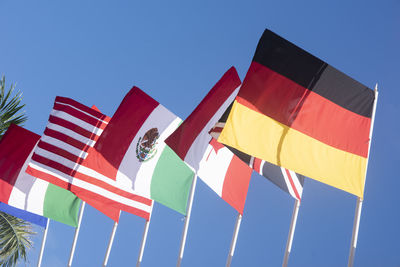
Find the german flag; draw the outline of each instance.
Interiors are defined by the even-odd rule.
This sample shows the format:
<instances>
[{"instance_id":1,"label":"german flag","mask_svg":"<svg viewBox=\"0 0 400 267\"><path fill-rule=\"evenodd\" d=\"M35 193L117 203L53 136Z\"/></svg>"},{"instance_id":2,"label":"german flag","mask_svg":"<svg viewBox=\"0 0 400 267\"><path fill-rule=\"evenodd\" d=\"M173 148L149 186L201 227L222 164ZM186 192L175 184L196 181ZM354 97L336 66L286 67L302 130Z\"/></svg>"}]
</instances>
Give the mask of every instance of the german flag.
<instances>
[{"instance_id":1,"label":"german flag","mask_svg":"<svg viewBox=\"0 0 400 267\"><path fill-rule=\"evenodd\" d=\"M225 126L218 141L253 156L291 170L361 197L363 196L372 113L375 96L374 91L358 82L314 56L270 31L266 29L259 42L252 62Z\"/></svg>"}]
</instances>

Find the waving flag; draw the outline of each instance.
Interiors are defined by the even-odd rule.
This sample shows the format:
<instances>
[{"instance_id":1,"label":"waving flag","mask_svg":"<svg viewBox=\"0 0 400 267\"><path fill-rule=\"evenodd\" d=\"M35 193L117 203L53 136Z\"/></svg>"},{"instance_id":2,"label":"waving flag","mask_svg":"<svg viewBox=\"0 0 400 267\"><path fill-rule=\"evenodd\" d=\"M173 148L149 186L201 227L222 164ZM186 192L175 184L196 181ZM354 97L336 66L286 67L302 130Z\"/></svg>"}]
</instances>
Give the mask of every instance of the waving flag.
<instances>
[{"instance_id":1,"label":"waving flag","mask_svg":"<svg viewBox=\"0 0 400 267\"><path fill-rule=\"evenodd\" d=\"M245 153L304 175L361 197L363 196L372 112L374 100L374 92L326 63L270 31L266 30L260 40L252 62L225 126L218 140Z\"/></svg>"},{"instance_id":2,"label":"waving flag","mask_svg":"<svg viewBox=\"0 0 400 267\"><path fill-rule=\"evenodd\" d=\"M80 201L75 195L70 192L29 175L25 171L34 148L40 137L36 134L13 124L12 124L4 135L0 142L0 201L20 210L10 209L4 206L2 210L14 216L22 218L45 227L46 221L39 217L26 214L21 212L21 210L42 216L76 227Z\"/></svg>"},{"instance_id":3,"label":"waving flag","mask_svg":"<svg viewBox=\"0 0 400 267\"><path fill-rule=\"evenodd\" d=\"M255 158L229 146L230 151L239 158L250 167L273 183L284 191L290 194L291 196L300 201L302 195L304 180L305 177L292 171L265 161L258 158ZM210 135L217 140L221 132L224 127L229 114L231 111L232 105L230 105L223 115L212 129L211 128Z\"/></svg>"},{"instance_id":4,"label":"waving flag","mask_svg":"<svg viewBox=\"0 0 400 267\"><path fill-rule=\"evenodd\" d=\"M138 195L117 184L113 180L98 173L97 165L85 160L91 152L95 153L93 147L101 134L109 122L110 118L95 110L81 104L71 99L62 97L56 97L53 109L50 115L48 124L37 146L27 169L27 173L71 191L80 196L91 205L95 205L98 209L117 222L119 218L119 210L124 210L144 218L148 221L150 214L152 201L144 197Z\"/></svg>"},{"instance_id":5,"label":"waving flag","mask_svg":"<svg viewBox=\"0 0 400 267\"><path fill-rule=\"evenodd\" d=\"M238 158L228 149L211 137L209 132L234 99L239 89L241 82L235 68L231 67L222 77L185 121L167 138L166 143L176 152L178 156L195 169L198 169L198 176L213 190L240 213L242 214L248 189L251 173L251 169Z\"/></svg>"},{"instance_id":6,"label":"waving flag","mask_svg":"<svg viewBox=\"0 0 400 267\"><path fill-rule=\"evenodd\" d=\"M114 183L130 189L145 197L150 198L185 215L189 192L192 182L194 173L164 142L165 138L176 129L181 122L179 118L138 88L134 86L123 100L94 147L94 152L90 152L86 160L88 164L94 166L98 172Z\"/></svg>"}]
</instances>

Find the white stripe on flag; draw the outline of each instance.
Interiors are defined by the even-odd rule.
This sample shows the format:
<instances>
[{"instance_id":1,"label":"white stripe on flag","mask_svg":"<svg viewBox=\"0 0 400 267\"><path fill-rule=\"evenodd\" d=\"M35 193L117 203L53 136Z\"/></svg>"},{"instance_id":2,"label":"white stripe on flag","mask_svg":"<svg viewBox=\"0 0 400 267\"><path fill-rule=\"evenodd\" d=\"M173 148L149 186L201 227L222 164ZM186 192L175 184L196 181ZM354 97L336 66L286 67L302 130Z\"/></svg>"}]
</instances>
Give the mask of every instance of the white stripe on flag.
<instances>
[{"instance_id":1,"label":"white stripe on flag","mask_svg":"<svg viewBox=\"0 0 400 267\"><path fill-rule=\"evenodd\" d=\"M47 182L36 178L26 173L25 172L34 150L33 148L31 152L27 158L24 164L19 173L12 190L7 204L39 215L43 215L43 210L45 194L47 190L48 184Z\"/></svg>"},{"instance_id":2,"label":"white stripe on flag","mask_svg":"<svg viewBox=\"0 0 400 267\"><path fill-rule=\"evenodd\" d=\"M57 139L46 135L43 135L41 139L41 141L52 145L56 147L60 148L69 152L72 154L81 158L85 158L87 157L87 153L82 150L68 144L63 141ZM34 152L37 154L37 151Z\"/></svg>"},{"instance_id":3,"label":"white stripe on flag","mask_svg":"<svg viewBox=\"0 0 400 267\"><path fill-rule=\"evenodd\" d=\"M126 184L130 184L130 187L136 192L140 192L140 195L149 197L150 191L150 183L149 178L152 177L153 172L152 165L157 162L153 159L146 162L141 162L137 159L136 148L139 138L143 138L145 133L156 126L160 135L169 127L172 127L176 121L177 117L163 106L159 104L147 118L130 144L130 145L123 158L119 167L116 180L121 183ZM167 137L163 136L164 139L160 139L161 135L157 141L159 146ZM154 155L159 157L161 153L160 147L157 146L157 153ZM143 168L143 170L139 169Z\"/></svg>"},{"instance_id":4,"label":"white stripe on flag","mask_svg":"<svg viewBox=\"0 0 400 267\"><path fill-rule=\"evenodd\" d=\"M297 199L297 197L289 180L289 177L287 176L286 169L282 167L280 167L281 171L285 181L287 187L289 192L293 197Z\"/></svg>"},{"instance_id":5,"label":"white stripe on flag","mask_svg":"<svg viewBox=\"0 0 400 267\"><path fill-rule=\"evenodd\" d=\"M50 114L55 117L63 119L83 128L92 133L94 133L100 136L103 131L102 129L98 128L97 127L82 120L63 111L53 110L52 110ZM100 122L102 121L100 120L99 120Z\"/></svg>"},{"instance_id":6,"label":"white stripe on flag","mask_svg":"<svg viewBox=\"0 0 400 267\"><path fill-rule=\"evenodd\" d=\"M51 123L48 123L47 128L64 134L76 140L88 145L89 146L93 147L95 143L95 141L85 137L69 129L59 125Z\"/></svg>"},{"instance_id":7,"label":"white stripe on flag","mask_svg":"<svg viewBox=\"0 0 400 267\"><path fill-rule=\"evenodd\" d=\"M202 157L210 139L209 132L218 121L223 114L235 98L240 88L240 86L235 89L235 90L225 101L219 108L217 111L207 123L200 133L199 133L194 141L191 145L185 157L184 161L191 166L196 170L198 170L200 161Z\"/></svg>"},{"instance_id":8,"label":"white stripe on flag","mask_svg":"<svg viewBox=\"0 0 400 267\"><path fill-rule=\"evenodd\" d=\"M297 175L294 171L290 170L289 171L290 173L295 187L301 199L302 195L303 187L301 184Z\"/></svg>"},{"instance_id":9,"label":"white stripe on flag","mask_svg":"<svg viewBox=\"0 0 400 267\"><path fill-rule=\"evenodd\" d=\"M100 119L98 117L91 115L91 114L84 111L72 105L66 103L60 102L55 101L55 103L60 105L67 106L68 106L85 114L105 124L108 124L108 122Z\"/></svg>"},{"instance_id":10,"label":"white stripe on flag","mask_svg":"<svg viewBox=\"0 0 400 267\"><path fill-rule=\"evenodd\" d=\"M153 159L146 162L142 162L135 179L134 185L134 189L136 192L140 192L141 195L150 198L151 196L151 183L154 171L160 157L166 145L164 141L179 125L181 123L181 119L174 116L175 118L160 135L159 139L158 139L156 148L157 152L153 158Z\"/></svg>"},{"instance_id":11,"label":"white stripe on flag","mask_svg":"<svg viewBox=\"0 0 400 267\"><path fill-rule=\"evenodd\" d=\"M90 192L92 192L109 199L127 206L136 208L150 213L151 209L151 204L150 206L134 200L130 199L109 191L103 188L81 180L67 175L53 168L41 164L32 160L30 166L35 169L53 176L65 182L67 182L73 185L81 188Z\"/></svg>"},{"instance_id":12,"label":"white stripe on flag","mask_svg":"<svg viewBox=\"0 0 400 267\"><path fill-rule=\"evenodd\" d=\"M222 198L223 187L225 179L226 174L231 162L234 155L229 149L225 147L219 149L217 153L211 144L209 144L204 154L199 166L198 176L212 189Z\"/></svg>"}]
</instances>

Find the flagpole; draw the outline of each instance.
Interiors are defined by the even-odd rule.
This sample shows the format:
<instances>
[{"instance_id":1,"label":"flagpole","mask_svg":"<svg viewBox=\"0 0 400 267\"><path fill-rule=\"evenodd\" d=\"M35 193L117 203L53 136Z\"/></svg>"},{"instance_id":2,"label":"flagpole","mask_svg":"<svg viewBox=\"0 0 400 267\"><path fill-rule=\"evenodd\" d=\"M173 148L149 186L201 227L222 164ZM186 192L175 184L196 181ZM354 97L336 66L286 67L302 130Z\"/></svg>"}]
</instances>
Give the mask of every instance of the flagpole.
<instances>
[{"instance_id":1,"label":"flagpole","mask_svg":"<svg viewBox=\"0 0 400 267\"><path fill-rule=\"evenodd\" d=\"M103 265L103 267L107 266L108 261L112 246L116 231L117 230L118 222L115 221L114 224L110 238L108 246L104 260Z\"/></svg>"},{"instance_id":2,"label":"flagpole","mask_svg":"<svg viewBox=\"0 0 400 267\"><path fill-rule=\"evenodd\" d=\"M226 267L230 267L234 253L237 241L239 231L242 219L242 216L239 212L238 214L235 225L234 231L231 242L230 250L227 261L226 266Z\"/></svg>"},{"instance_id":3,"label":"flagpole","mask_svg":"<svg viewBox=\"0 0 400 267\"><path fill-rule=\"evenodd\" d=\"M180 267L184 252L184 249L186 241L187 234L190 218L195 189L197 180L197 172L195 172L193 180L189 197L189 201L188 203L187 210L184 227L182 235L181 243L178 261L177 263L177 267Z\"/></svg>"},{"instance_id":4,"label":"flagpole","mask_svg":"<svg viewBox=\"0 0 400 267\"><path fill-rule=\"evenodd\" d=\"M74 255L75 250L78 237L80 229L81 221L82 221L83 213L85 207L85 203L86 202L82 201L79 215L78 220L78 225L75 230L75 233L73 243L71 249L70 256L68 264L68 267L71 267Z\"/></svg>"},{"instance_id":5,"label":"flagpole","mask_svg":"<svg viewBox=\"0 0 400 267\"><path fill-rule=\"evenodd\" d=\"M355 215L353 223L353 227L351 244L348 263L348 267L353 267L356 247L357 246L357 242L359 229L361 214L362 207L363 201L364 200L359 197L358 197L355 211ZM366 178L369 158L370 148L372 140L373 129L374 125L376 109L378 97L378 86L376 83L374 93L375 91L375 100L374 102L371 123L369 138L370 142L369 141L368 154L365 176L364 185Z\"/></svg>"},{"instance_id":6,"label":"flagpole","mask_svg":"<svg viewBox=\"0 0 400 267\"><path fill-rule=\"evenodd\" d=\"M300 205L300 201L297 199L296 198L292 215L291 223L289 231L288 238L286 246L284 258L283 262L282 267L287 267L293 241L295 229L297 221L298 214Z\"/></svg>"},{"instance_id":7,"label":"flagpole","mask_svg":"<svg viewBox=\"0 0 400 267\"><path fill-rule=\"evenodd\" d=\"M151 217L153 207L154 203L154 201L152 201L151 209L150 214L149 220L146 220L146 221L143 234L140 251L139 252L138 260L136 266L136 267L140 267L142 260L145 246L147 238L148 231Z\"/></svg>"},{"instance_id":8,"label":"flagpole","mask_svg":"<svg viewBox=\"0 0 400 267\"><path fill-rule=\"evenodd\" d=\"M44 232L41 248L38 261L37 267L40 267L41 265L42 260L44 251L45 245L47 239L47 235L50 221L50 219L47 219L46 227Z\"/></svg>"}]
</instances>

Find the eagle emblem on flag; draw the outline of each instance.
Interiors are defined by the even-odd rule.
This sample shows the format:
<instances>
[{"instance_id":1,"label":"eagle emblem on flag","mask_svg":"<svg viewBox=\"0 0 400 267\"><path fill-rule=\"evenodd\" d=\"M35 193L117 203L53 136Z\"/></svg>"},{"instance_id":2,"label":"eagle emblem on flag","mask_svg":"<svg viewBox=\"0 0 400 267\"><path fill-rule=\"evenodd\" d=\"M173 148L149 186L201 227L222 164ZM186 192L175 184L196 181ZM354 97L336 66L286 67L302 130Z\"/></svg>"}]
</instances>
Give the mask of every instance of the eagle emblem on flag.
<instances>
[{"instance_id":1,"label":"eagle emblem on flag","mask_svg":"<svg viewBox=\"0 0 400 267\"><path fill-rule=\"evenodd\" d=\"M139 162L145 162L149 160L154 157L154 156L157 152L157 148L156 148L158 137L159 139L159 132L157 128L152 128L146 132L143 137L139 137L139 139L136 146L136 157L138 158Z\"/></svg>"}]
</instances>

